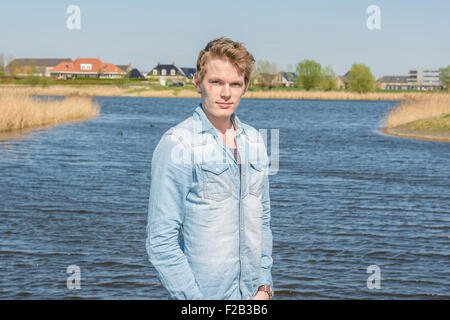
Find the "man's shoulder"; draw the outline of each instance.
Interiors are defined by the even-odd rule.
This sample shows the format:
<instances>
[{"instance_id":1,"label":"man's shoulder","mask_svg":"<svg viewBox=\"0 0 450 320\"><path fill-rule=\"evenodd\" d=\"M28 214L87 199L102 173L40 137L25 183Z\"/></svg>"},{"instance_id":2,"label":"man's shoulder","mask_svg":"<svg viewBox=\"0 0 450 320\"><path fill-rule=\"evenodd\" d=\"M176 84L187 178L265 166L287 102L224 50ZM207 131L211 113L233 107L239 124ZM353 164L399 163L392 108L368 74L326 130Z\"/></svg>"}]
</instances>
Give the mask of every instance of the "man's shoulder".
<instances>
[{"instance_id":1,"label":"man's shoulder","mask_svg":"<svg viewBox=\"0 0 450 320\"><path fill-rule=\"evenodd\" d=\"M160 142L169 141L177 141L181 143L187 147L189 143L192 139L194 126L194 120L193 116L191 116L177 124L178 125L173 126L163 133Z\"/></svg>"},{"instance_id":2,"label":"man's shoulder","mask_svg":"<svg viewBox=\"0 0 450 320\"><path fill-rule=\"evenodd\" d=\"M263 138L261 134L260 130L259 130L248 124L242 122L240 123L245 132L248 137L250 143L259 143L263 142Z\"/></svg>"},{"instance_id":3,"label":"man's shoulder","mask_svg":"<svg viewBox=\"0 0 450 320\"><path fill-rule=\"evenodd\" d=\"M194 120L193 116L191 116L177 124L166 131L164 134L171 134L178 135L182 135L184 131L188 131L186 130L192 131L194 127Z\"/></svg>"}]
</instances>

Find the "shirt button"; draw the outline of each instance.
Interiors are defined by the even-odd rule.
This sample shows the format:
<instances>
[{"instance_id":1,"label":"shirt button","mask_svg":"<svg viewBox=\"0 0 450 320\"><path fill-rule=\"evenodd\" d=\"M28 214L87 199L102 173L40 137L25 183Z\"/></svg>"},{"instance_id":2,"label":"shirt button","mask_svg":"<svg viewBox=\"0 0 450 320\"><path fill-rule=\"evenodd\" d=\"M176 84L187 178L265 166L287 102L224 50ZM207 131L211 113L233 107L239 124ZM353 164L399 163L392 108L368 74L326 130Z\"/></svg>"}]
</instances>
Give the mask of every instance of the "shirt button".
<instances>
[{"instance_id":1,"label":"shirt button","mask_svg":"<svg viewBox=\"0 0 450 320\"><path fill-rule=\"evenodd\" d=\"M247 175L245 174L247 173L243 172L243 176Z\"/></svg>"},{"instance_id":2,"label":"shirt button","mask_svg":"<svg viewBox=\"0 0 450 320\"><path fill-rule=\"evenodd\" d=\"M218 172L219 170L219 168L216 168L215 171Z\"/></svg>"}]
</instances>

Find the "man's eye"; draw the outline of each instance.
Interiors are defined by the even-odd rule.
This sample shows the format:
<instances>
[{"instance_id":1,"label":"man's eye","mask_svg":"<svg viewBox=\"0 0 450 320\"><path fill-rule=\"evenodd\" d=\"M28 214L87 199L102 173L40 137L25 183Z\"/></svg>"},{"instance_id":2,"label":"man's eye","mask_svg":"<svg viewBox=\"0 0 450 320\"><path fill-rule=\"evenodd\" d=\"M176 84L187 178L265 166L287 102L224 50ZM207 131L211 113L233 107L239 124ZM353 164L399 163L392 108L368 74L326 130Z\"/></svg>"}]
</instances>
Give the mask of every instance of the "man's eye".
<instances>
[{"instance_id":1,"label":"man's eye","mask_svg":"<svg viewBox=\"0 0 450 320\"><path fill-rule=\"evenodd\" d=\"M211 81L212 84L220 84L220 81L216 80Z\"/></svg>"},{"instance_id":2,"label":"man's eye","mask_svg":"<svg viewBox=\"0 0 450 320\"><path fill-rule=\"evenodd\" d=\"M232 86L235 87L240 87L243 86L239 83L233 83Z\"/></svg>"}]
</instances>

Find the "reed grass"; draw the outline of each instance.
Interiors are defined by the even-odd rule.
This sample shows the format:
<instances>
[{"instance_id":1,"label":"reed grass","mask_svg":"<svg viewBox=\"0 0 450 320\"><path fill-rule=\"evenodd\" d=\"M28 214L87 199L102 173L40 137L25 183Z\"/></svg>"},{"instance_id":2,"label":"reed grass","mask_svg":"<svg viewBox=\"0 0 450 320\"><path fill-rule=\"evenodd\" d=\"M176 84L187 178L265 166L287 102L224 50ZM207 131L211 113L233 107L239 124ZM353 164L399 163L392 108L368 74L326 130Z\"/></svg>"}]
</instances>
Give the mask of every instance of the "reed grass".
<instances>
[{"instance_id":1,"label":"reed grass","mask_svg":"<svg viewBox=\"0 0 450 320\"><path fill-rule=\"evenodd\" d=\"M382 132L393 135L418 139L433 140L446 142L450 142L450 94L443 95L432 95L425 98L421 98L414 101L403 101L392 109L382 120Z\"/></svg>"},{"instance_id":2,"label":"reed grass","mask_svg":"<svg viewBox=\"0 0 450 320\"><path fill-rule=\"evenodd\" d=\"M0 85L0 95L8 94L13 95L18 94L56 96L120 96L153 97L170 97L199 98L200 96L193 87L185 87L171 88L140 85L126 88L108 85L55 85L43 87L39 86L15 85ZM415 100L432 95L444 95L447 93L433 92L435 93L419 92L386 92L358 93L346 91L316 91L294 90L270 90L268 91L258 90L246 92L243 98L266 99L310 99L314 100L318 99L323 100Z\"/></svg>"},{"instance_id":3,"label":"reed grass","mask_svg":"<svg viewBox=\"0 0 450 320\"><path fill-rule=\"evenodd\" d=\"M417 98L416 100L403 101L394 107L391 111L383 120L383 126L386 128L391 128L418 120L440 116L440 115L450 113L450 94L444 94L440 95L431 95Z\"/></svg>"},{"instance_id":4,"label":"reed grass","mask_svg":"<svg viewBox=\"0 0 450 320\"><path fill-rule=\"evenodd\" d=\"M96 101L89 97L68 97L61 99L46 99L34 98L28 95L0 95L0 132L26 129L26 128L57 124L63 122L89 119L98 115L100 111L100 107Z\"/></svg>"}]
</instances>

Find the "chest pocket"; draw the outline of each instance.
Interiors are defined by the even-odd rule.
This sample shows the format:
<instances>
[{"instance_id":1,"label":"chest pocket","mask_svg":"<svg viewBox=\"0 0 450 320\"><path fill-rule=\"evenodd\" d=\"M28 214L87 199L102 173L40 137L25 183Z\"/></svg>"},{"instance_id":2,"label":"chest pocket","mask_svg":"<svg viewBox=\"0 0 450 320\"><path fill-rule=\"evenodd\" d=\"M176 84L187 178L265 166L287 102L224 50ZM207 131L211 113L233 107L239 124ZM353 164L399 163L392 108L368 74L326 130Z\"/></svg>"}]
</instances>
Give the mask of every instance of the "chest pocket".
<instances>
[{"instance_id":1,"label":"chest pocket","mask_svg":"<svg viewBox=\"0 0 450 320\"><path fill-rule=\"evenodd\" d=\"M249 193L258 196L261 194L264 177L264 173L263 168L261 164L257 162L250 162L248 173L248 179Z\"/></svg>"},{"instance_id":2,"label":"chest pocket","mask_svg":"<svg viewBox=\"0 0 450 320\"><path fill-rule=\"evenodd\" d=\"M201 167L203 179L203 188L204 198L216 201L222 201L230 197L232 193L231 184L232 182L230 178L229 171L229 164L202 164Z\"/></svg>"}]
</instances>

